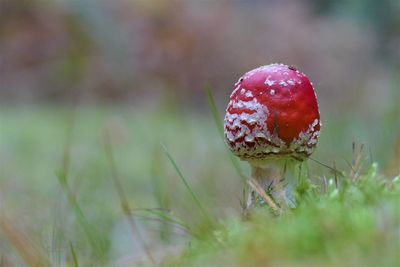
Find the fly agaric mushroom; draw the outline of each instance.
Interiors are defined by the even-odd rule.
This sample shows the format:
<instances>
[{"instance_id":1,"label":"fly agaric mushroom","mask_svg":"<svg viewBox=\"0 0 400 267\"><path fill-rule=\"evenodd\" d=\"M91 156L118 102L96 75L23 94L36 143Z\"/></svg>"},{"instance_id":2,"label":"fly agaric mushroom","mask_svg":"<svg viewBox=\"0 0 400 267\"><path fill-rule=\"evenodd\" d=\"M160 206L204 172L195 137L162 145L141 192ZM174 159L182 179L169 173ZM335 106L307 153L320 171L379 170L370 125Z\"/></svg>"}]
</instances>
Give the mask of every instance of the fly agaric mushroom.
<instances>
[{"instance_id":1,"label":"fly agaric mushroom","mask_svg":"<svg viewBox=\"0 0 400 267\"><path fill-rule=\"evenodd\" d=\"M252 179L281 206L293 206L292 190L297 185L293 174L296 166L307 159L314 151L319 138L321 125L318 105L316 95L312 84L305 74L293 67L282 64L272 64L257 68L248 72L241 77L235 85L235 89L231 94L224 121L224 131L226 143L232 152L242 160L249 162L252 170ZM255 193L251 188L247 201L247 208L252 207L257 197Z\"/></svg>"}]
</instances>

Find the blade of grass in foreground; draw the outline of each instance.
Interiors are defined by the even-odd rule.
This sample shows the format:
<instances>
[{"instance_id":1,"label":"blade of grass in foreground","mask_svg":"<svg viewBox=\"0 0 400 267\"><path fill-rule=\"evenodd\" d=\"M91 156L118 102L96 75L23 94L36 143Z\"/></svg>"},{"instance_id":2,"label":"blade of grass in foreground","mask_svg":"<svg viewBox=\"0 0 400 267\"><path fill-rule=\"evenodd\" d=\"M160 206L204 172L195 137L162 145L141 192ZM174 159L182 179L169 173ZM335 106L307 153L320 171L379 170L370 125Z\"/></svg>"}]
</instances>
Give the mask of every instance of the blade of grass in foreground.
<instances>
[{"instance_id":1,"label":"blade of grass in foreground","mask_svg":"<svg viewBox=\"0 0 400 267\"><path fill-rule=\"evenodd\" d=\"M74 265L72 266L76 267L80 267L79 266L75 250L71 242L70 243L70 249Z\"/></svg>"},{"instance_id":2,"label":"blade of grass in foreground","mask_svg":"<svg viewBox=\"0 0 400 267\"><path fill-rule=\"evenodd\" d=\"M215 124L216 122L217 129L219 133L221 138L224 139L223 126L222 120L220 119L220 115L216 106L214 98L211 89L211 87L207 82L204 86L205 93L207 94L207 98L209 107L212 113Z\"/></svg>"},{"instance_id":3,"label":"blade of grass in foreground","mask_svg":"<svg viewBox=\"0 0 400 267\"><path fill-rule=\"evenodd\" d=\"M4 217L0 217L0 235L5 237L9 241L12 246L19 254L27 266L33 266L31 267L40 266L51 266L50 263L43 252L38 249L30 240L25 234L15 228L14 229L14 224L10 221L6 220ZM0 260L0 266L1 264L2 262Z\"/></svg>"},{"instance_id":4,"label":"blade of grass in foreground","mask_svg":"<svg viewBox=\"0 0 400 267\"><path fill-rule=\"evenodd\" d=\"M131 212L132 216L134 216L151 219L157 220L161 220L166 223L169 223L183 230L187 233L190 234L190 227L185 222L174 216L170 214L167 210L157 209L146 208L144 209L133 209ZM146 213L150 216L148 216L142 214L147 214ZM153 216L155 217L150 217Z\"/></svg>"},{"instance_id":5,"label":"blade of grass in foreground","mask_svg":"<svg viewBox=\"0 0 400 267\"><path fill-rule=\"evenodd\" d=\"M93 228L90 224L85 215L77 200L75 195L68 182L68 178L70 166L70 150L72 142L73 132L75 124L75 114L74 112L68 120L67 127L67 134L64 145L62 159L62 166L60 170L55 173L57 177L62 190L66 196L67 200L75 214L78 223L82 229L89 243L94 254L100 259L104 257L105 253L106 242L100 234L96 231Z\"/></svg>"},{"instance_id":6,"label":"blade of grass in foreground","mask_svg":"<svg viewBox=\"0 0 400 267\"><path fill-rule=\"evenodd\" d=\"M61 171L56 174L58 178L60 185L66 196L68 201L74 212L79 225L81 226L92 249L95 255L100 258L104 257L105 247L105 242L98 233L93 230L92 227L86 217L77 200L75 195L66 181L65 174Z\"/></svg>"},{"instance_id":7,"label":"blade of grass in foreground","mask_svg":"<svg viewBox=\"0 0 400 267\"><path fill-rule=\"evenodd\" d=\"M220 115L216 106L214 98L211 89L211 87L207 82L204 86L204 90L207 96L209 108L210 108L212 114L220 136L223 141L224 141L223 125ZM230 153L229 152L229 156L234 167L238 174L245 183L248 180L246 176L243 172L241 168L237 159Z\"/></svg>"},{"instance_id":8,"label":"blade of grass in foreground","mask_svg":"<svg viewBox=\"0 0 400 267\"><path fill-rule=\"evenodd\" d=\"M167 157L172 165L188 191L204 217L211 226L212 222L211 218L206 211L197 196L191 188L187 180L182 173L174 160L169 152L165 146L166 145L160 144L163 149Z\"/></svg>"},{"instance_id":9,"label":"blade of grass in foreground","mask_svg":"<svg viewBox=\"0 0 400 267\"><path fill-rule=\"evenodd\" d=\"M136 223L132 216L130 216L130 212L131 208L126 194L123 188L117 169L115 161L112 147L109 134L105 131L104 138L104 145L105 153L107 157L109 166L111 171L111 177L119 197L121 207L131 227L131 231L134 239L137 239L148 259L155 265L155 259L152 254L150 248L142 236Z\"/></svg>"},{"instance_id":10,"label":"blade of grass in foreground","mask_svg":"<svg viewBox=\"0 0 400 267\"><path fill-rule=\"evenodd\" d=\"M163 190L167 187L162 183L162 179L161 179L164 167L163 161L161 159L161 152L158 146L153 153L154 154L150 169L151 177L151 184L153 189L152 192L155 200L159 208L160 216L155 215L160 218L161 223L160 228L160 238L163 240L169 240L171 233L171 228L166 219L165 211L169 209L169 199L168 194Z\"/></svg>"}]
</instances>

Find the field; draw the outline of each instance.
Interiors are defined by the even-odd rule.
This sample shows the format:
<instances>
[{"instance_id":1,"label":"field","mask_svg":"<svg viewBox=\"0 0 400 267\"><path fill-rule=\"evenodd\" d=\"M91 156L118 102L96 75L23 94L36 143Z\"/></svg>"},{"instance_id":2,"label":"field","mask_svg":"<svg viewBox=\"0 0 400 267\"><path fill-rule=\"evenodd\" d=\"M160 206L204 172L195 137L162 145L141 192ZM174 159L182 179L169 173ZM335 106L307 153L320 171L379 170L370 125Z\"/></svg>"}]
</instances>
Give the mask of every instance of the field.
<instances>
[{"instance_id":1,"label":"field","mask_svg":"<svg viewBox=\"0 0 400 267\"><path fill-rule=\"evenodd\" d=\"M0 266L137 266L266 266L398 266L400 243L400 179L394 177L397 164L396 152L397 112L389 112L384 118L332 116L323 116L323 132L317 151L305 167L309 181L298 192L298 207L277 217L267 207L254 211L250 220L244 220L241 215L240 201L244 184L221 138L212 113L206 107L204 112L190 112L162 107L155 109L129 107L95 106L74 107L62 106L6 106L2 107L0 114L1 129L0 142L0 203L2 208L1 221ZM247 163L234 160L244 174L249 175Z\"/></svg>"}]
</instances>

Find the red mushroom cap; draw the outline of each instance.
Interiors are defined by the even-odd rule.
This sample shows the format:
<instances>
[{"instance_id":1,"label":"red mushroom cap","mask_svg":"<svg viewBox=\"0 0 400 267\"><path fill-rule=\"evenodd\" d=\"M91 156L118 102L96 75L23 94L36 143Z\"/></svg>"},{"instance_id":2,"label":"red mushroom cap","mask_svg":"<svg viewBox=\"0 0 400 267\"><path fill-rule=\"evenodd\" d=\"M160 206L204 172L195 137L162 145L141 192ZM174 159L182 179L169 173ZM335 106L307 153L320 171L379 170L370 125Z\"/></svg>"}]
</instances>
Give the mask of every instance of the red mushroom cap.
<instances>
[{"instance_id":1,"label":"red mushroom cap","mask_svg":"<svg viewBox=\"0 0 400 267\"><path fill-rule=\"evenodd\" d=\"M320 133L320 117L318 105L314 89L312 84L304 73L299 72L296 68L281 64L272 64L257 68L244 74L235 85L235 89L231 94L224 121L225 138L228 145L234 154L245 160L262 159L273 157L287 157L302 161L312 154L317 144Z\"/></svg>"}]
</instances>

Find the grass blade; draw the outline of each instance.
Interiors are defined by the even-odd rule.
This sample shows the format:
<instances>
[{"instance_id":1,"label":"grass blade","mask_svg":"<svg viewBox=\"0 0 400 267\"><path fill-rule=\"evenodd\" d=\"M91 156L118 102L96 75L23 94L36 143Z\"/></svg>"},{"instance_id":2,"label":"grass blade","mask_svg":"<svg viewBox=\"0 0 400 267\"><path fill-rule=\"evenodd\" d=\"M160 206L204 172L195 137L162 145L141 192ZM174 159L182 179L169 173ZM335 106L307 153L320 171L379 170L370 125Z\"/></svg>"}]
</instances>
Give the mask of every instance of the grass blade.
<instances>
[{"instance_id":1,"label":"grass blade","mask_svg":"<svg viewBox=\"0 0 400 267\"><path fill-rule=\"evenodd\" d=\"M190 186L187 180L182 173L176 163L167 149L162 143L161 146L163 149L167 157L177 173L183 183L190 194L195 203L198 207L204 217L211 225L212 223L212 222L211 218L206 211L202 205L199 199Z\"/></svg>"},{"instance_id":2,"label":"grass blade","mask_svg":"<svg viewBox=\"0 0 400 267\"><path fill-rule=\"evenodd\" d=\"M204 90L207 96L208 102L209 107L213 116L214 121L216 125L220 136L223 142L225 143L224 138L223 123L222 121L219 113L211 90L211 87L207 82L204 86ZM244 174L236 157L234 157L229 151L229 155L231 162L242 181L246 182L248 179L245 174Z\"/></svg>"},{"instance_id":3,"label":"grass blade","mask_svg":"<svg viewBox=\"0 0 400 267\"><path fill-rule=\"evenodd\" d=\"M121 207L130 225L134 240L136 236L136 238L142 247L144 252L150 261L154 264L156 263L155 259L152 254L150 248L142 236L136 223L136 222L130 214L130 210L131 210L129 202L122 185L117 169L114 157L114 155L109 135L107 132L104 135L104 147L111 173L111 177L119 197Z\"/></svg>"},{"instance_id":4,"label":"grass blade","mask_svg":"<svg viewBox=\"0 0 400 267\"><path fill-rule=\"evenodd\" d=\"M60 170L55 173L57 177L62 190L66 197L69 204L73 210L79 225L80 225L94 253L98 258L102 258L104 256L105 240L100 236L98 236L98 233L93 230L93 226L91 226L78 202L75 195L68 182L69 171L70 167L70 150L73 138L73 134L75 123L75 112L69 118L67 124L67 134L66 139L64 145L62 157L62 166Z\"/></svg>"},{"instance_id":5,"label":"grass blade","mask_svg":"<svg viewBox=\"0 0 400 267\"><path fill-rule=\"evenodd\" d=\"M66 196L68 201L74 212L77 219L78 223L82 228L91 247L93 251L97 257L101 258L104 254L105 241L99 237L94 231L91 226L84 213L76 199L76 197L69 186L66 180L65 174L62 172L58 172L57 175L60 184L63 191Z\"/></svg>"},{"instance_id":6,"label":"grass blade","mask_svg":"<svg viewBox=\"0 0 400 267\"><path fill-rule=\"evenodd\" d=\"M166 186L162 183L162 179L161 179L164 167L164 163L161 159L161 152L158 146L157 149L154 149L154 154L150 172L151 174L151 184L153 189L152 192L155 200L157 204L160 209L159 210L161 222L160 231L160 238L163 240L167 240L171 235L171 229L170 225L166 219L168 216L164 214L166 210L169 210L169 199L168 195L165 191Z\"/></svg>"},{"instance_id":7,"label":"grass blade","mask_svg":"<svg viewBox=\"0 0 400 267\"><path fill-rule=\"evenodd\" d=\"M147 213L154 216L159 219L165 221L166 223L170 223L176 226L178 226L185 230L186 232L190 232L190 227L183 221L178 218L175 217L169 212L165 210L159 209L143 209L141 210L132 210L131 213L133 216L137 216L141 215L141 212L145 214L146 213ZM141 216L144 217L143 215Z\"/></svg>"},{"instance_id":8,"label":"grass blade","mask_svg":"<svg viewBox=\"0 0 400 267\"><path fill-rule=\"evenodd\" d=\"M6 218L0 217L0 236L4 236L10 243L13 247L19 254L26 264L28 266L36 267L37 266L51 266L47 258L44 257L44 253L37 248L32 242L30 242L26 235L14 227L14 224L10 221L6 220Z\"/></svg>"},{"instance_id":9,"label":"grass blade","mask_svg":"<svg viewBox=\"0 0 400 267\"><path fill-rule=\"evenodd\" d=\"M262 186L254 179L251 179L248 183L253 190L258 194L271 209L274 213L274 214L278 215L282 213L282 211L280 207L276 204L272 198L268 195L266 193Z\"/></svg>"},{"instance_id":10,"label":"grass blade","mask_svg":"<svg viewBox=\"0 0 400 267\"><path fill-rule=\"evenodd\" d=\"M73 246L71 242L70 243L70 249L73 261L74 267L79 267L79 266L76 254Z\"/></svg>"},{"instance_id":11,"label":"grass blade","mask_svg":"<svg viewBox=\"0 0 400 267\"><path fill-rule=\"evenodd\" d=\"M207 82L204 86L205 94L206 92L209 107L213 116L214 121L216 125L221 138L224 139L223 124L218 110L211 90L211 87Z\"/></svg>"}]
</instances>

